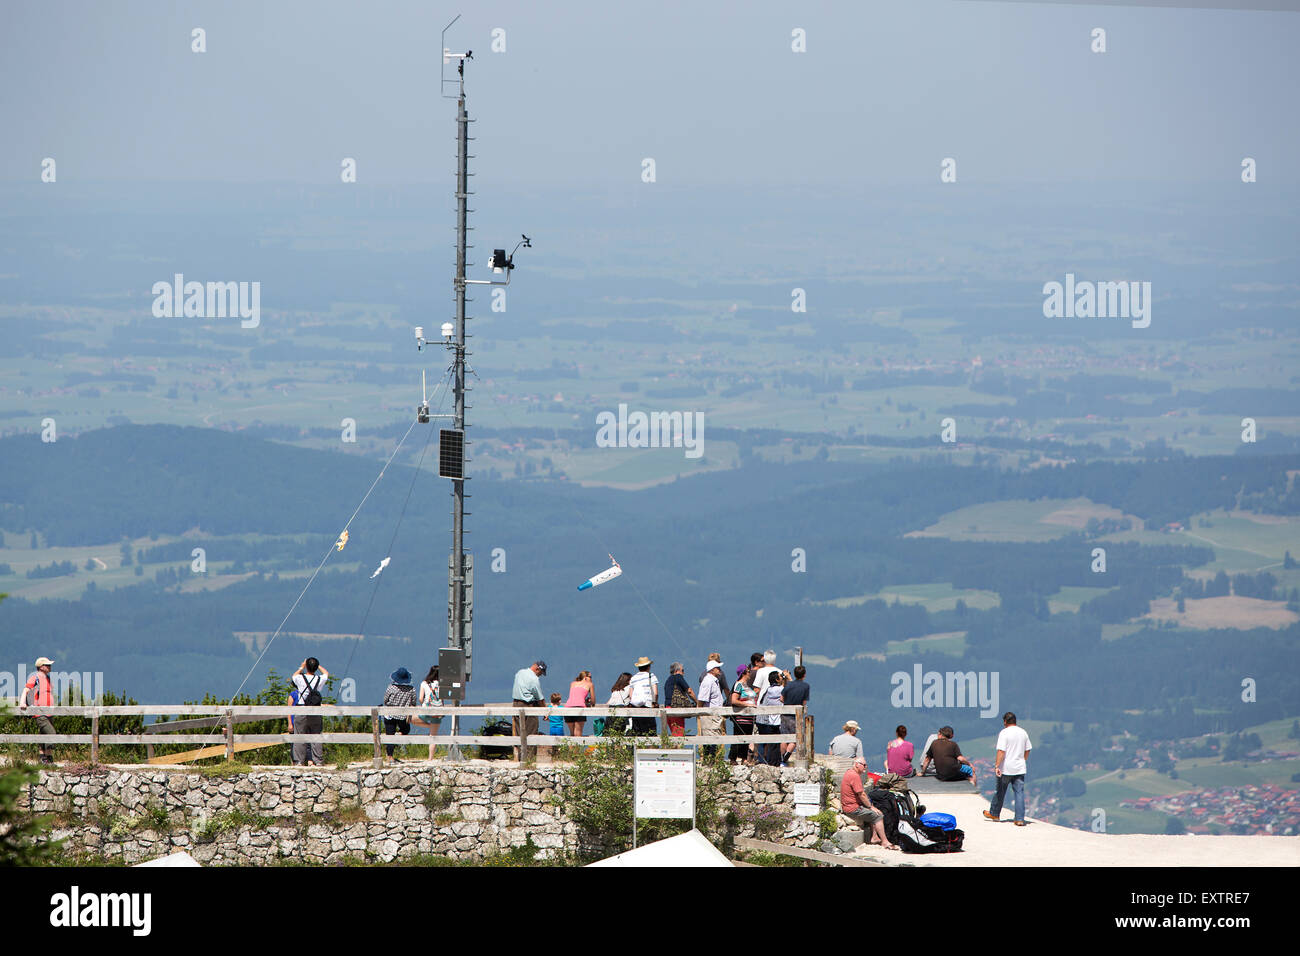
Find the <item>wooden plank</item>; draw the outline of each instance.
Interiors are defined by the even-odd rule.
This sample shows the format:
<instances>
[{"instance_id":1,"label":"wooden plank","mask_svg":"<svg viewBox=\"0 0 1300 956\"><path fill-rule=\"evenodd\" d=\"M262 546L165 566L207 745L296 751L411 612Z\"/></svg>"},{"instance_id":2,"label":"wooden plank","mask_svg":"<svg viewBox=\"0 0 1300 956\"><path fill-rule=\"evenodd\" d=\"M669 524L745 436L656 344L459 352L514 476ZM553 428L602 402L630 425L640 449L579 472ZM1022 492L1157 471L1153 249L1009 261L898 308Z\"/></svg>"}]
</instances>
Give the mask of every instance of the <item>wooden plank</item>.
<instances>
[{"instance_id":1,"label":"wooden plank","mask_svg":"<svg viewBox=\"0 0 1300 956\"><path fill-rule=\"evenodd\" d=\"M234 753L228 752L226 744L206 748L174 754L151 757L147 762L152 765L168 765L184 763L194 760L225 755L229 761ZM271 744L246 743L242 744L237 743L233 745L235 752L243 752L266 747Z\"/></svg>"},{"instance_id":2,"label":"wooden plank","mask_svg":"<svg viewBox=\"0 0 1300 956\"><path fill-rule=\"evenodd\" d=\"M99 719L98 715L92 716L91 737L91 757L90 761L92 766L98 764L100 734L99 736Z\"/></svg>"},{"instance_id":3,"label":"wooden plank","mask_svg":"<svg viewBox=\"0 0 1300 956\"><path fill-rule=\"evenodd\" d=\"M739 848L780 854L838 866L857 867L882 867L886 864L877 861L847 856L838 856L822 852L741 837L735 837L734 845Z\"/></svg>"},{"instance_id":4,"label":"wooden plank","mask_svg":"<svg viewBox=\"0 0 1300 956\"><path fill-rule=\"evenodd\" d=\"M224 712L223 716L157 723L144 725L144 733L149 734L163 734L178 731L214 728L222 725L225 720ZM262 722L269 718L251 718L235 719L235 726ZM280 717L288 717L282 711Z\"/></svg>"},{"instance_id":5,"label":"wooden plank","mask_svg":"<svg viewBox=\"0 0 1300 956\"><path fill-rule=\"evenodd\" d=\"M379 712L378 708L371 708L372 723L373 743L373 755L372 766L377 769L382 767L381 733Z\"/></svg>"},{"instance_id":6,"label":"wooden plank","mask_svg":"<svg viewBox=\"0 0 1300 956\"><path fill-rule=\"evenodd\" d=\"M225 717L225 737L226 757L227 761L233 760L234 754L233 715L227 710Z\"/></svg>"}]
</instances>

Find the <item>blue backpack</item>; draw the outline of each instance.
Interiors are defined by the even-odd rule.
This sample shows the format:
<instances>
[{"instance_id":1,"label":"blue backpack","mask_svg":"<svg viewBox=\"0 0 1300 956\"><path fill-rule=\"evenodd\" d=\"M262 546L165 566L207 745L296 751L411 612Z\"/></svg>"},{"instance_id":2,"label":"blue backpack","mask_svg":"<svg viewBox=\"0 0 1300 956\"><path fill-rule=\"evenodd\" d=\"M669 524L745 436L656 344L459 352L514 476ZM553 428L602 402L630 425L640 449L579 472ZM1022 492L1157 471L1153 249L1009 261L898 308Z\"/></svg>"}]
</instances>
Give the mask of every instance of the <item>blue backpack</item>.
<instances>
[{"instance_id":1,"label":"blue backpack","mask_svg":"<svg viewBox=\"0 0 1300 956\"><path fill-rule=\"evenodd\" d=\"M936 812L930 812L920 816L920 822L924 825L930 827L936 827L945 831L950 831L956 829L956 821L954 816L946 813Z\"/></svg>"}]
</instances>

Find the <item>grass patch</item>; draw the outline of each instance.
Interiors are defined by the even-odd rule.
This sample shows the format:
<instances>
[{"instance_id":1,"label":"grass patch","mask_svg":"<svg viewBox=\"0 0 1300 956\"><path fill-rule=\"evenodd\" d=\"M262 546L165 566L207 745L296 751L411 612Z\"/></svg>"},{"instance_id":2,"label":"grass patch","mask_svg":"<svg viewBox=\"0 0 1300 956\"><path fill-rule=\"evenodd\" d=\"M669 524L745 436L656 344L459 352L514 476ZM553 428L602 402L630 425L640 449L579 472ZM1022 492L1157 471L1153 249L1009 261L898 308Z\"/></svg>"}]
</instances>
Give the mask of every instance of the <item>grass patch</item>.
<instances>
[{"instance_id":1,"label":"grass patch","mask_svg":"<svg viewBox=\"0 0 1300 956\"><path fill-rule=\"evenodd\" d=\"M196 843L210 843L222 832L235 831L247 826L257 829L264 829L276 823L276 818L252 814L241 810L232 810L212 817L201 823L193 832Z\"/></svg>"}]
</instances>

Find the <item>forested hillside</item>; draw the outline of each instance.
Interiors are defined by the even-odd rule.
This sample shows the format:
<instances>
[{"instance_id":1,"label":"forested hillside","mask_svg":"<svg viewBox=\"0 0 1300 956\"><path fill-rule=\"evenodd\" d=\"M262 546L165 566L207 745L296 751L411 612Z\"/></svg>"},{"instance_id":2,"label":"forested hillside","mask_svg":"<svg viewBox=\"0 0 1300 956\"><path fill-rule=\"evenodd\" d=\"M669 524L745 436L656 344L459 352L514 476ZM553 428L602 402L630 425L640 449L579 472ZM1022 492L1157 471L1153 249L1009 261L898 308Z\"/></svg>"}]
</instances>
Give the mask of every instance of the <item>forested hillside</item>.
<instances>
[{"instance_id":1,"label":"forested hillside","mask_svg":"<svg viewBox=\"0 0 1300 956\"><path fill-rule=\"evenodd\" d=\"M926 669L999 672L1001 703L1046 720L1088 720L1165 729L1170 721L1220 729L1300 713L1300 687L1275 679L1300 664L1300 625L1215 632L1137 626L1103 641L1103 628L1143 616L1150 600L1187 591L1192 597L1216 551L1202 540L1165 534L1127 542L1066 528L1048 541L977 541L905 536L960 508L992 501L1085 498L1120 509L1154 528L1224 506L1293 515L1298 501L1287 472L1300 468L1300 457L1238 456L1039 468L1022 474L939 463L763 465L682 480L638 492L586 490L558 482L472 481L469 525L476 566L474 699L507 700L512 671L540 655L552 666L547 688L561 688L583 667L605 686L638 655L684 660L692 678L710 649L738 662L754 649L804 647L823 728L853 716L884 728L910 713L890 706L890 675L920 662ZM122 551L148 572L120 587L98 587L95 571L76 569L89 588L76 600L9 600L0 607L0 654L14 663L47 653L69 669L105 672L107 685L146 701L171 702L234 691L380 470L380 462L365 457L310 450L215 430L134 426L94 431L31 451L32 437L0 440L0 492L5 530L62 546L137 542ZM339 677L355 677L361 700L377 699L393 667L426 668L445 639L448 484L395 462L354 520L345 552L334 552L261 664L286 672L311 652ZM928 604L877 595L890 587L942 584L958 600ZM582 595L575 586L605 564L611 550L625 569L624 579ZM976 710L928 710L923 717L981 730ZM1258 704L1242 704L1239 683L1246 675L1260 681ZM427 433L416 431L398 460L417 459ZM204 547L209 569L199 576L189 566L192 547ZM1106 572L1094 571L1091 552L1100 542L1108 552ZM944 643L892 644L930 635L957 635ZM1264 580L1259 599L1289 596ZM385 555L393 562L377 580L369 576ZM803 549L807 570L795 571L795 549ZM490 570L498 547L505 571Z\"/></svg>"}]
</instances>

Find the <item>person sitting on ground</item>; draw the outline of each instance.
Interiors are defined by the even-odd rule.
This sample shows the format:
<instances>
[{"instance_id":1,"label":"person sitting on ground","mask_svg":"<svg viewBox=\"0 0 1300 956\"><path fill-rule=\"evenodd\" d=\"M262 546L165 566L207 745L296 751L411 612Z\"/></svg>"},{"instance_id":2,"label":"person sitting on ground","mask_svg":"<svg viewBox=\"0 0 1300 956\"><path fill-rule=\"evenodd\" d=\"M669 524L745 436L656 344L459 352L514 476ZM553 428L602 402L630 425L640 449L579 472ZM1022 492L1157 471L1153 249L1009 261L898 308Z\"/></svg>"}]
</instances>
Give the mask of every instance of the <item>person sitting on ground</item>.
<instances>
[{"instance_id":1,"label":"person sitting on ground","mask_svg":"<svg viewBox=\"0 0 1300 956\"><path fill-rule=\"evenodd\" d=\"M409 671L404 667L400 667L390 675L390 683L385 692L382 707L416 707L416 696ZM383 718L385 734L410 735L410 717L401 716L385 717ZM386 744L387 758L397 762L394 744Z\"/></svg>"},{"instance_id":2,"label":"person sitting on ground","mask_svg":"<svg viewBox=\"0 0 1300 956\"><path fill-rule=\"evenodd\" d=\"M882 813L870 804L866 797L862 777L866 770L866 760L860 757L854 760L850 770L845 772L840 784L840 794L841 812L859 826L868 834L868 843L882 846L887 849L898 850L898 846L889 842L884 829Z\"/></svg>"},{"instance_id":3,"label":"person sitting on ground","mask_svg":"<svg viewBox=\"0 0 1300 956\"><path fill-rule=\"evenodd\" d=\"M935 763L935 775L938 780L949 782L969 780L972 785L978 787L973 765L961 752L959 747L953 739L954 732L952 726L945 726L939 729L939 736L924 754L921 771L923 775L931 761Z\"/></svg>"},{"instance_id":4,"label":"person sitting on ground","mask_svg":"<svg viewBox=\"0 0 1300 956\"><path fill-rule=\"evenodd\" d=\"M887 745L885 761L885 771L894 773L902 777L911 777L917 774L912 764L914 754L913 745L906 740L907 732L906 726L900 724L896 729L896 738Z\"/></svg>"},{"instance_id":5,"label":"person sitting on ground","mask_svg":"<svg viewBox=\"0 0 1300 956\"><path fill-rule=\"evenodd\" d=\"M856 739L860 724L852 719L843 724L843 732L832 739L828 752L830 756L850 760L864 756L861 740Z\"/></svg>"},{"instance_id":6,"label":"person sitting on ground","mask_svg":"<svg viewBox=\"0 0 1300 956\"><path fill-rule=\"evenodd\" d=\"M938 739L939 735L937 730L929 735L921 749L922 756L929 751L934 741ZM922 768L920 775L933 775L935 770Z\"/></svg>"}]
</instances>

